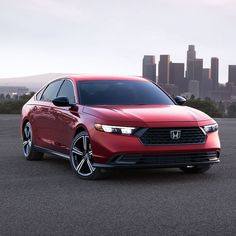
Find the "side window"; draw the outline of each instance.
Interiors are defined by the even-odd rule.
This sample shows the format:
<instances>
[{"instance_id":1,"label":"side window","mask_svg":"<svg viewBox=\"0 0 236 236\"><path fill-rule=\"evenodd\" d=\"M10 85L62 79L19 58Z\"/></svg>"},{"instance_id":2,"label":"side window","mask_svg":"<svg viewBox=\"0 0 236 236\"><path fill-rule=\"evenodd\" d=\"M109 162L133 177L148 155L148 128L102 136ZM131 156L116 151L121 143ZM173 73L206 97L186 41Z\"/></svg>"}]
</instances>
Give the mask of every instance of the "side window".
<instances>
[{"instance_id":1,"label":"side window","mask_svg":"<svg viewBox=\"0 0 236 236\"><path fill-rule=\"evenodd\" d=\"M42 95L42 93L43 93L45 88L42 88L36 95L36 100L40 100L40 99Z\"/></svg>"},{"instance_id":2,"label":"side window","mask_svg":"<svg viewBox=\"0 0 236 236\"><path fill-rule=\"evenodd\" d=\"M62 81L63 80L58 80L56 81L55 81L49 84L45 90L44 91L42 95L40 100L45 101L52 101L55 97L56 99L56 96L61 85Z\"/></svg>"},{"instance_id":3,"label":"side window","mask_svg":"<svg viewBox=\"0 0 236 236\"><path fill-rule=\"evenodd\" d=\"M71 81L67 80L65 80L61 87L57 96L60 97L67 97L69 100L70 104L71 104L75 103L75 99L73 85Z\"/></svg>"}]
</instances>

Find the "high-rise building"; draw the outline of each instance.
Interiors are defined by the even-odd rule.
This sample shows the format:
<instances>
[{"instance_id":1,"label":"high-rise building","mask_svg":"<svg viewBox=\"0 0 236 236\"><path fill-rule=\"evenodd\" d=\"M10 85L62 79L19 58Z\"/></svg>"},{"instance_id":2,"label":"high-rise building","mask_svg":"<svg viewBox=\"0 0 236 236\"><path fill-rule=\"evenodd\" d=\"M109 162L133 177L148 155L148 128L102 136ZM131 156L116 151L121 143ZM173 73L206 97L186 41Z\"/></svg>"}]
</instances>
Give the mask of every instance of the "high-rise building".
<instances>
[{"instance_id":1,"label":"high-rise building","mask_svg":"<svg viewBox=\"0 0 236 236\"><path fill-rule=\"evenodd\" d=\"M212 84L212 88L213 90L217 90L219 85L219 59L215 57L212 57L211 60L211 74Z\"/></svg>"},{"instance_id":2,"label":"high-rise building","mask_svg":"<svg viewBox=\"0 0 236 236\"><path fill-rule=\"evenodd\" d=\"M168 55L160 55L160 60L158 66L158 83L163 84L169 84L169 74L170 68L169 70L170 62L170 56Z\"/></svg>"},{"instance_id":3,"label":"high-rise building","mask_svg":"<svg viewBox=\"0 0 236 236\"><path fill-rule=\"evenodd\" d=\"M234 85L236 85L236 65L229 65L228 76L228 82Z\"/></svg>"},{"instance_id":4,"label":"high-rise building","mask_svg":"<svg viewBox=\"0 0 236 236\"><path fill-rule=\"evenodd\" d=\"M211 69L207 68L203 68L203 81L207 81L211 79Z\"/></svg>"},{"instance_id":5,"label":"high-rise building","mask_svg":"<svg viewBox=\"0 0 236 236\"><path fill-rule=\"evenodd\" d=\"M200 81L199 82L199 96L202 97L203 97L203 92L204 94L203 89L203 59L195 59L194 64L194 80Z\"/></svg>"},{"instance_id":6,"label":"high-rise building","mask_svg":"<svg viewBox=\"0 0 236 236\"><path fill-rule=\"evenodd\" d=\"M212 84L211 73L211 69L207 68L203 68L203 72L202 85L202 96L203 98L207 97L211 97Z\"/></svg>"},{"instance_id":7,"label":"high-rise building","mask_svg":"<svg viewBox=\"0 0 236 236\"><path fill-rule=\"evenodd\" d=\"M193 94L195 98L199 98L200 97L199 90L199 81L195 80L190 80L189 83L189 92L192 96Z\"/></svg>"},{"instance_id":8,"label":"high-rise building","mask_svg":"<svg viewBox=\"0 0 236 236\"><path fill-rule=\"evenodd\" d=\"M196 55L195 46L193 45L189 45L188 47L187 56L187 60L195 60L196 59Z\"/></svg>"},{"instance_id":9,"label":"high-rise building","mask_svg":"<svg viewBox=\"0 0 236 236\"><path fill-rule=\"evenodd\" d=\"M184 63L172 63L171 61L170 65L169 82L171 84L173 84L177 86L178 88L178 93L181 93L186 91L185 86L186 84L184 80L185 80L184 75Z\"/></svg>"},{"instance_id":10,"label":"high-rise building","mask_svg":"<svg viewBox=\"0 0 236 236\"><path fill-rule=\"evenodd\" d=\"M196 58L196 54L195 47L194 45L190 45L188 46L187 57L187 65L186 76L187 80L194 80L194 63Z\"/></svg>"},{"instance_id":11,"label":"high-rise building","mask_svg":"<svg viewBox=\"0 0 236 236\"><path fill-rule=\"evenodd\" d=\"M203 70L203 59L195 59L194 66L194 80L198 80L200 84L202 82Z\"/></svg>"},{"instance_id":12,"label":"high-rise building","mask_svg":"<svg viewBox=\"0 0 236 236\"><path fill-rule=\"evenodd\" d=\"M161 84L162 89L164 89L170 96L174 97L178 95L180 95L178 86L177 86L173 84Z\"/></svg>"},{"instance_id":13,"label":"high-rise building","mask_svg":"<svg viewBox=\"0 0 236 236\"><path fill-rule=\"evenodd\" d=\"M143 73L142 73L144 78L148 79L156 83L156 69L155 56L151 55L145 55L143 59Z\"/></svg>"}]
</instances>

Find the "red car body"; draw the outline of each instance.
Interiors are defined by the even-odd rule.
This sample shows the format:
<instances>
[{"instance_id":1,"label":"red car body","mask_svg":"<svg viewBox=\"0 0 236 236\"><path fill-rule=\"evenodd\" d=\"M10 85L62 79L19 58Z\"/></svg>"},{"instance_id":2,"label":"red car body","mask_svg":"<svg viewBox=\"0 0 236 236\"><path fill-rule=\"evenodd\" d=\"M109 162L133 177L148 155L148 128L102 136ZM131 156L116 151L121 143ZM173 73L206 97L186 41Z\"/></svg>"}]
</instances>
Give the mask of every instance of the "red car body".
<instances>
[{"instance_id":1,"label":"red car body","mask_svg":"<svg viewBox=\"0 0 236 236\"><path fill-rule=\"evenodd\" d=\"M123 81L143 81L152 83L142 78L136 77L72 76L66 79L72 82L75 96L75 102L74 106L64 107L54 105L51 101L42 101L39 96L47 86L42 89L29 100L24 106L22 110L21 121L21 133L23 133L24 125L29 121L32 127L34 148L39 151L52 153L70 159L71 146L76 135L82 131L86 131L90 139L92 149L93 167L112 167L178 167L195 164L211 164L219 162L220 144L218 135L218 131L206 133L201 128L216 123L213 119L201 111L188 107L175 104L171 105L104 105L87 106L80 104L80 95L76 85L83 81L104 81L108 80L112 81L116 80ZM201 143L184 143L156 145L144 145L141 138L140 134L131 135L101 132L95 128L95 124L101 124L113 126L132 127L136 127L144 131L150 129L164 129L183 130L187 130L193 128L197 128L204 133L205 137ZM211 153L211 156L201 160L196 159L189 163L184 160L181 162L175 159L183 156L188 158L195 155L200 155L202 154ZM161 159L161 162L155 161L155 157ZM170 161L162 162L165 157Z\"/></svg>"}]
</instances>

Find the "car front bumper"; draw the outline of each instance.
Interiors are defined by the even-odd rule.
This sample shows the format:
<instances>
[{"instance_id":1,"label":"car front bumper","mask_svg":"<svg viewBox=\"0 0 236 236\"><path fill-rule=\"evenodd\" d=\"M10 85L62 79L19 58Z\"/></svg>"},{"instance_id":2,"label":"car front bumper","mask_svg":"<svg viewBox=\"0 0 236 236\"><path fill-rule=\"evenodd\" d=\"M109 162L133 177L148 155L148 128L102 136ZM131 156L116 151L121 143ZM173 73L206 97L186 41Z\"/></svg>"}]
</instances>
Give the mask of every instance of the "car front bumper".
<instances>
[{"instance_id":1,"label":"car front bumper","mask_svg":"<svg viewBox=\"0 0 236 236\"><path fill-rule=\"evenodd\" d=\"M220 162L219 156L221 147L218 132L209 133L206 138L205 142L201 144L188 144L148 146L144 145L137 136L127 135L121 135L106 133L98 131L94 132L92 140L92 144L94 163L94 167L109 168L145 168L178 167L198 165L206 165L218 163Z\"/></svg>"},{"instance_id":2,"label":"car front bumper","mask_svg":"<svg viewBox=\"0 0 236 236\"><path fill-rule=\"evenodd\" d=\"M103 168L171 168L191 166L208 165L215 164L220 162L219 156L221 152L217 151L216 152L196 153L185 153L179 154L181 153L173 154L153 154L149 155L145 154L124 155L120 155L113 157L107 164L95 163L93 165L94 167Z\"/></svg>"}]
</instances>

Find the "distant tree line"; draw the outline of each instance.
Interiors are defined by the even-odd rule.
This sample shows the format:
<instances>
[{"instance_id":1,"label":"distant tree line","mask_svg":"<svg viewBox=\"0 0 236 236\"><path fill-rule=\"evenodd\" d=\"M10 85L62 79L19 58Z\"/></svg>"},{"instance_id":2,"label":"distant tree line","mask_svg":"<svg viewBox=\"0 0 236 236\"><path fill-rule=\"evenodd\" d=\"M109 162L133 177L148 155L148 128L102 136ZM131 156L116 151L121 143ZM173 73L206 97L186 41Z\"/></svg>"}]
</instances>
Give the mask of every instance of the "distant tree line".
<instances>
[{"instance_id":1,"label":"distant tree line","mask_svg":"<svg viewBox=\"0 0 236 236\"><path fill-rule=\"evenodd\" d=\"M11 97L8 93L7 95L1 94L0 95L0 114L20 114L23 106L34 94L32 91L31 93L24 95L20 96L16 95L14 95Z\"/></svg>"},{"instance_id":2,"label":"distant tree line","mask_svg":"<svg viewBox=\"0 0 236 236\"><path fill-rule=\"evenodd\" d=\"M212 117L216 117L219 118L224 117L224 112L218 107L216 103L209 98L207 98L204 100L199 99L195 99L193 95L191 98L187 100L186 105L200 110L204 112Z\"/></svg>"},{"instance_id":3,"label":"distant tree line","mask_svg":"<svg viewBox=\"0 0 236 236\"><path fill-rule=\"evenodd\" d=\"M203 100L194 98L194 96L191 97L191 98L187 100L186 105L200 110L212 117L218 118L227 117L232 118L236 118L236 102L233 102L226 107L222 102L217 103L209 98L207 98ZM8 93L7 95L1 94L0 95L0 114L20 114L21 112L22 106L35 94L32 92L29 94L20 96L14 95L12 98Z\"/></svg>"},{"instance_id":4,"label":"distant tree line","mask_svg":"<svg viewBox=\"0 0 236 236\"><path fill-rule=\"evenodd\" d=\"M191 98L187 100L186 105L200 110L212 117L219 118L227 117L228 118L236 118L236 102L233 102L229 104L227 104L227 106L222 102L216 102L210 99L211 98L205 98L204 100L197 98L199 99L194 98L194 96L191 97Z\"/></svg>"}]
</instances>

